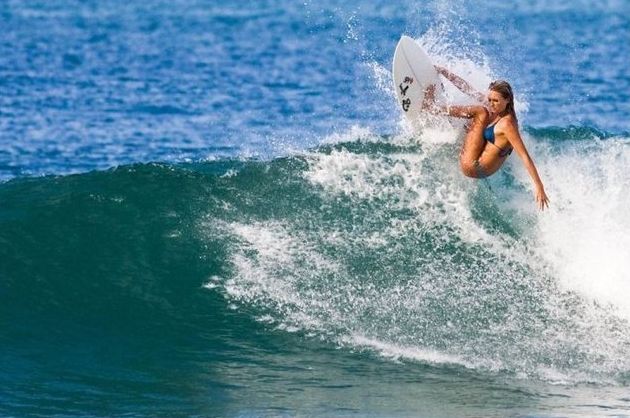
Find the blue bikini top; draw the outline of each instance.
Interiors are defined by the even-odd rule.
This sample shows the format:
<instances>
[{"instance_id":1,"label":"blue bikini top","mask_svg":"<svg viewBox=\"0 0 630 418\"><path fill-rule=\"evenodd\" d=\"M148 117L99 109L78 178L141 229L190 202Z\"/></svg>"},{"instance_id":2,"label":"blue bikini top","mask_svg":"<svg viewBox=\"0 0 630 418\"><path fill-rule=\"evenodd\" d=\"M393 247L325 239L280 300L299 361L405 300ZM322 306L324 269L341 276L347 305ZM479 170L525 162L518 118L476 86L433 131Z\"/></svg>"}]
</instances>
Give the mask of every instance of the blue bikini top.
<instances>
[{"instance_id":1,"label":"blue bikini top","mask_svg":"<svg viewBox=\"0 0 630 418\"><path fill-rule=\"evenodd\" d=\"M494 128L496 124L502 118L499 118L496 122L486 127L483 132L483 137L487 142L491 143L500 149L499 157L504 157L510 155L513 149L511 147L507 149L502 148L495 144L495 139Z\"/></svg>"}]
</instances>

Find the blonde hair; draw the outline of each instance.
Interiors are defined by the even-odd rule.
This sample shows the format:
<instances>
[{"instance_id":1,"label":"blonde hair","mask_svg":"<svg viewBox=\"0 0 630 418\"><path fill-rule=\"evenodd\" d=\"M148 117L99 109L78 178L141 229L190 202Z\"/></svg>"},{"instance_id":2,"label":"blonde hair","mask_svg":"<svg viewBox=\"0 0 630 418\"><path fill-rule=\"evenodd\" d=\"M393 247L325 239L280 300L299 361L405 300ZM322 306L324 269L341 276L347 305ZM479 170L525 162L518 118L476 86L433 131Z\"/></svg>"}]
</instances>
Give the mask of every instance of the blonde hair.
<instances>
[{"instance_id":1,"label":"blonde hair","mask_svg":"<svg viewBox=\"0 0 630 418\"><path fill-rule=\"evenodd\" d=\"M510 114L518 124L518 122L514 106L514 98L513 91L511 85L507 81L503 80L497 80L490 83L489 88L491 90L499 93L504 99L508 100L506 107L506 111Z\"/></svg>"}]
</instances>

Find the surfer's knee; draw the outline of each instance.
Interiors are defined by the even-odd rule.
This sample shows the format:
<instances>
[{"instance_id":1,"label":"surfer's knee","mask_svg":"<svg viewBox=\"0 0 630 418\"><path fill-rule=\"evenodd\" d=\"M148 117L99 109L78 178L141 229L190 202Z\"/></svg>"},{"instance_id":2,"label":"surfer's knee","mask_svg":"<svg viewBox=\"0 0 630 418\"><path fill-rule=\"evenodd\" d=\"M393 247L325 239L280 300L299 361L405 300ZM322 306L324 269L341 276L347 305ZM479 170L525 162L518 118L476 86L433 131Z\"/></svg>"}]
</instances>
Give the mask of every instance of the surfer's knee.
<instances>
[{"instance_id":1,"label":"surfer's knee","mask_svg":"<svg viewBox=\"0 0 630 418\"><path fill-rule=\"evenodd\" d=\"M479 123L483 125L484 126L488 123L489 119L489 113L487 109L483 106L475 106L474 108L473 115L473 119L475 123Z\"/></svg>"},{"instance_id":2,"label":"surfer's knee","mask_svg":"<svg viewBox=\"0 0 630 418\"><path fill-rule=\"evenodd\" d=\"M473 161L468 161L460 160L460 167L463 174L468 177L473 178L477 178L478 176L477 171L475 165Z\"/></svg>"},{"instance_id":3,"label":"surfer's knee","mask_svg":"<svg viewBox=\"0 0 630 418\"><path fill-rule=\"evenodd\" d=\"M462 113L462 115L470 120L470 122L468 125L468 129L470 130L476 127L485 127L489 121L489 114L487 109L483 106L469 106L465 107L465 113Z\"/></svg>"},{"instance_id":4,"label":"surfer's knee","mask_svg":"<svg viewBox=\"0 0 630 418\"><path fill-rule=\"evenodd\" d=\"M482 167L478 159L472 161L468 160L460 159L460 167L463 174L468 177L473 178L483 178L488 177L489 173Z\"/></svg>"}]
</instances>

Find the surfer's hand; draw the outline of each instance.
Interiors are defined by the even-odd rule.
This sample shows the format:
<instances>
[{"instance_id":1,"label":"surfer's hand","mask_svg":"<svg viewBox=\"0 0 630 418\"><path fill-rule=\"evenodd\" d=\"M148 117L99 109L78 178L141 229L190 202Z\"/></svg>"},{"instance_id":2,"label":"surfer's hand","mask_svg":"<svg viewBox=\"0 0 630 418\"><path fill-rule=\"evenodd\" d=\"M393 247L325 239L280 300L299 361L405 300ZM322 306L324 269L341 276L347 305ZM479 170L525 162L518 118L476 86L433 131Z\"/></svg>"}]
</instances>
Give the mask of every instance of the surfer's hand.
<instances>
[{"instance_id":1,"label":"surfer's hand","mask_svg":"<svg viewBox=\"0 0 630 418\"><path fill-rule=\"evenodd\" d=\"M536 188L535 194L535 198L538 206L540 210L543 210L548 207L549 200L546 194L542 185L538 185Z\"/></svg>"}]
</instances>

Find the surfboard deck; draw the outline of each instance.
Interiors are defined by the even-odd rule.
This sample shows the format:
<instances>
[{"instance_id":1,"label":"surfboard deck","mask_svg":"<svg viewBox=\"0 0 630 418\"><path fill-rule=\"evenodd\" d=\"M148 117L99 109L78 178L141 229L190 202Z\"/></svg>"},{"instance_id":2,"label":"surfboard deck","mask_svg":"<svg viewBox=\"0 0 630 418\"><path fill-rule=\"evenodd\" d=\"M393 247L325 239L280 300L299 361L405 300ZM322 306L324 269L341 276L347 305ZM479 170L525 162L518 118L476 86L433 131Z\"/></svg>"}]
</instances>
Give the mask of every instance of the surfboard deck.
<instances>
[{"instance_id":1,"label":"surfboard deck","mask_svg":"<svg viewBox=\"0 0 630 418\"><path fill-rule=\"evenodd\" d=\"M408 36L403 35L398 42L394 55L392 68L393 80L399 105L407 120L415 131L422 126L424 112L422 106L426 88L430 85L435 85L435 102L440 105L446 105L444 88L430 57L420 45Z\"/></svg>"}]
</instances>

